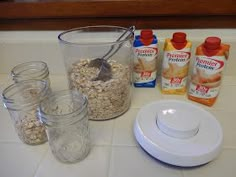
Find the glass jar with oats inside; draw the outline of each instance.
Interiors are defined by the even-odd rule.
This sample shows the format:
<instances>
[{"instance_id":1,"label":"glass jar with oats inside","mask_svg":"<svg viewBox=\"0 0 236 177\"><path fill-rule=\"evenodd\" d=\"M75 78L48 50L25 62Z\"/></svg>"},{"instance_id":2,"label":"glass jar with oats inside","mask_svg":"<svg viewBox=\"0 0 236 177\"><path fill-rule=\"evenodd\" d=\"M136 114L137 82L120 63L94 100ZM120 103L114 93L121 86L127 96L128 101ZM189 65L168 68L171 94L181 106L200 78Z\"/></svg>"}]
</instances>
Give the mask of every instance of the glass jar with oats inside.
<instances>
[{"instance_id":1,"label":"glass jar with oats inside","mask_svg":"<svg viewBox=\"0 0 236 177\"><path fill-rule=\"evenodd\" d=\"M131 100L131 92L132 86L131 79L133 60L133 51L132 47L134 34L132 28L126 28L114 26L88 26L90 27L85 27L73 29L61 33L58 37L61 47L62 52L64 56L64 60L70 87L72 89L77 89L87 96L88 100L88 114L90 120L105 120L118 117L129 109Z\"/></svg>"},{"instance_id":2,"label":"glass jar with oats inside","mask_svg":"<svg viewBox=\"0 0 236 177\"><path fill-rule=\"evenodd\" d=\"M25 143L31 145L36 145L41 144L47 141L47 137L46 133L45 128L40 121L37 116L37 110L40 102L47 97L50 92L47 81L39 80L29 80L25 81L22 81L11 85L4 89L2 93L2 98L4 105L8 110L12 120L14 124L15 129L20 139Z\"/></svg>"}]
</instances>

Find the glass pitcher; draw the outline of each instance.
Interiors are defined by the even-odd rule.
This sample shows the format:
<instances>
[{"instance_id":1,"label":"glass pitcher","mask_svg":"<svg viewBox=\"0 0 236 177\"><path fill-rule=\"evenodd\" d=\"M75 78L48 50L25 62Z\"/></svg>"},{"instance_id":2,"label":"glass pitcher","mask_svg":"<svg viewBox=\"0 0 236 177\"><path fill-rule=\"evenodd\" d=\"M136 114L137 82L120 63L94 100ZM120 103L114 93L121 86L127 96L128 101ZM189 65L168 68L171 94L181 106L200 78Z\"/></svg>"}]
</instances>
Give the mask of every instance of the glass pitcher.
<instances>
[{"instance_id":1,"label":"glass pitcher","mask_svg":"<svg viewBox=\"0 0 236 177\"><path fill-rule=\"evenodd\" d=\"M129 109L131 100L131 96L132 82L133 50L132 46L133 42L134 34L132 29L114 26L88 26L69 30L61 33L58 37L64 57L64 61L67 73L70 88L79 90L88 97L88 114L90 120L104 120L114 118L121 115Z\"/></svg>"}]
</instances>

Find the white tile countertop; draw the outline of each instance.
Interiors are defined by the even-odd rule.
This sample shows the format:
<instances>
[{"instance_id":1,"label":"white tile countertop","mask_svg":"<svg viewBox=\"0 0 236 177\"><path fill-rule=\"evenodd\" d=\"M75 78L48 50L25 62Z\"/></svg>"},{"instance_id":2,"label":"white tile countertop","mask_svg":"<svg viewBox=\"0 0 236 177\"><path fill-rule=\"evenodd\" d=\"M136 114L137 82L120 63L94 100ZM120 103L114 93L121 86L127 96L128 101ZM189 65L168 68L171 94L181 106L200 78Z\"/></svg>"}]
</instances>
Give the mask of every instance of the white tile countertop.
<instances>
[{"instance_id":1,"label":"white tile countertop","mask_svg":"<svg viewBox=\"0 0 236 177\"><path fill-rule=\"evenodd\" d=\"M16 134L8 111L0 103L0 177L78 177L157 177L155 176L165 177L235 177L236 171L236 111L235 107L236 93L236 74L234 57L236 57L234 50L235 40L227 36L224 38L229 41L231 45L230 63L227 67L222 85L221 91L216 103L213 107L208 107L188 100L186 96L162 95L159 88L134 88L132 102L130 109L123 115L115 119L104 121L90 121L90 129L92 148L88 156L83 161L73 164L65 164L56 160L52 154L47 143L42 145L34 146L26 145L21 142ZM140 108L150 102L165 99L174 99L187 101L202 107L213 114L220 123L222 127L224 135L223 148L221 153L216 159L209 163L200 167L188 168L175 167L170 165L165 164L149 156L138 144L135 139L133 132L133 123ZM0 33L0 58L1 63L0 70L0 82L1 90L9 81L9 68L21 62L29 60L37 60L46 56L50 57L45 60L49 65L52 74L50 74L51 85L53 90L61 90L67 88L67 84L66 77L63 72L63 62L59 59L58 65L55 65L55 60L60 57L58 50L55 46L57 41L50 41L48 46L40 45L40 51L36 50L37 42L29 40L20 45L18 39L17 32L8 32ZM229 30L222 31L213 31L213 33L236 33L235 31ZM167 33L161 31L162 36ZM58 32L51 33L56 36ZM39 51L42 56L37 56ZM7 39L7 35L12 36ZM45 44L46 40L41 42Z\"/></svg>"},{"instance_id":2,"label":"white tile countertop","mask_svg":"<svg viewBox=\"0 0 236 177\"><path fill-rule=\"evenodd\" d=\"M189 168L182 168L174 167L164 164L148 155L137 143L133 134L133 123L137 113L142 106L150 102L163 99L175 99L188 101L185 96L161 95L160 91L156 88L146 89L134 89L131 108L123 115L115 119L104 121L90 121L91 138L92 146L91 152L85 160L75 164L64 164L57 161L52 155L47 143L36 146L31 146L21 143L16 134L8 112L1 103L0 112L0 177L61 177L67 176L74 177L78 176L83 177L95 177L99 176L110 177L128 177L132 176L139 177L147 176L150 177L154 176L173 177L193 177L197 176L214 177L235 177L236 167L236 128L235 130L236 121L235 116L236 112L235 108L236 92L236 77L226 76L222 88L220 95L215 105L211 108L192 102L213 113L222 126L224 134L224 146L223 150L217 159L201 167ZM51 76L53 90L58 90L66 88L65 80L64 76ZM0 83L7 77L1 74Z\"/></svg>"}]
</instances>

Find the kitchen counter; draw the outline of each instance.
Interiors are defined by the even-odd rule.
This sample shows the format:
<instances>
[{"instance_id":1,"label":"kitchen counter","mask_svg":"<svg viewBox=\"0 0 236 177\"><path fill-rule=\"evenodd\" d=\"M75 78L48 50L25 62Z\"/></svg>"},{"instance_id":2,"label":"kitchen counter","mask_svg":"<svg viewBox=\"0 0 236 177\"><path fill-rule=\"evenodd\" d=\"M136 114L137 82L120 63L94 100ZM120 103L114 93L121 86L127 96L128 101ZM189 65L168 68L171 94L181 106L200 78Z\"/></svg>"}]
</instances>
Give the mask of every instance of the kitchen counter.
<instances>
[{"instance_id":1,"label":"kitchen counter","mask_svg":"<svg viewBox=\"0 0 236 177\"><path fill-rule=\"evenodd\" d=\"M222 88L220 95L215 105L211 108L192 102L193 103L202 107L212 113L219 121L223 129L224 135L224 143L222 152L216 159L208 164L199 167L191 168L180 168L167 165L149 156L137 143L133 134L133 123L137 113L142 106L150 102L163 99L173 99L184 100L189 102L185 96L162 95L157 88L145 89L143 88L139 89L135 88L131 108L123 115L115 119L104 121L90 121L91 138L92 148L90 153L87 158L80 162L75 164L64 164L57 161L51 153L47 143L42 145L34 146L25 145L18 139L7 111L1 104L0 109L0 177L61 177L67 176L94 177L102 176L105 177L132 177L130 176L141 177L146 176L150 177L154 176L171 177L193 177L197 176L212 177L234 177L236 170L236 128L235 130L236 121L235 116L236 112L235 108L236 92L236 77L226 76ZM66 88L66 85L64 76L51 76L53 90L58 90ZM5 75L1 75L0 82L7 78Z\"/></svg>"},{"instance_id":2,"label":"kitchen counter","mask_svg":"<svg viewBox=\"0 0 236 177\"><path fill-rule=\"evenodd\" d=\"M90 121L90 129L92 148L87 158L80 162L73 164L65 164L56 160L52 154L47 143L36 146L31 146L23 144L19 139L15 131L9 114L2 104L0 106L0 177L78 177L157 177L200 177L235 177L236 171L236 111L235 107L236 93L236 72L232 65L236 62L234 61L226 68L231 70L227 72L224 78L221 91L216 103L213 107L208 107L188 100L186 96L163 95L158 88L134 88L132 102L130 109L123 115L115 119L104 121ZM138 144L135 139L133 132L133 124L137 113L142 106L153 101L161 100L174 99L190 102L199 106L212 113L220 123L222 127L224 135L223 147L222 151L218 157L208 164L192 168L186 168L176 167L162 163L148 155ZM3 61L0 67L3 71L0 75L0 85L2 89L9 81L9 76L5 73L9 72L9 68L13 66L21 60L15 59L13 63L7 61L6 56L19 57L19 55L2 53ZM61 90L67 88L67 83L65 75L57 72L53 72L50 76L52 88L54 90ZM52 65L52 60L48 60L49 66L53 69L57 66ZM60 60L58 66L60 69L62 61ZM3 51L0 43L0 53ZM32 50L33 46L28 43L25 47L29 44ZM40 46L42 50L46 46ZM230 60L234 59L231 54ZM12 45L12 40L8 43ZM47 55L51 56L49 52ZM6 67L2 66L4 63Z\"/></svg>"}]
</instances>

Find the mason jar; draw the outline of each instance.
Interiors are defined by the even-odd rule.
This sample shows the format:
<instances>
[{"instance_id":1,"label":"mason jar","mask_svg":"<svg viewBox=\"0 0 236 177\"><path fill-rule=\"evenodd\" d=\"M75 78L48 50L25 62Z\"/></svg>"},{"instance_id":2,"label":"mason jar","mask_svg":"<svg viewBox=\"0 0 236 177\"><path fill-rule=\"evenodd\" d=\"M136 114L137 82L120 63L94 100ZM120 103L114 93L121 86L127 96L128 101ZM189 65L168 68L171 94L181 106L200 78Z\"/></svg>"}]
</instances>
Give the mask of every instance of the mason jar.
<instances>
[{"instance_id":1,"label":"mason jar","mask_svg":"<svg viewBox=\"0 0 236 177\"><path fill-rule=\"evenodd\" d=\"M11 75L15 83L25 80L33 79L40 80L45 80L49 83L47 84L50 85L49 72L49 71L48 67L46 63L42 61L31 61L29 62L22 63L20 64L15 66L11 71Z\"/></svg>"},{"instance_id":2,"label":"mason jar","mask_svg":"<svg viewBox=\"0 0 236 177\"><path fill-rule=\"evenodd\" d=\"M115 26L89 26L69 30L61 33L58 37L62 52L64 57L64 61L66 69L70 88L79 90L88 97L88 109L89 119L94 120L105 120L118 117L129 109L131 101L132 82L133 50L132 46L134 34L133 29Z\"/></svg>"},{"instance_id":3,"label":"mason jar","mask_svg":"<svg viewBox=\"0 0 236 177\"><path fill-rule=\"evenodd\" d=\"M12 120L14 124L15 129L20 139L25 143L31 145L36 145L41 144L47 141L47 138L45 128L38 118L37 115L37 109L39 105L40 101L46 98L50 91L48 87L48 82L41 80L28 80L26 81L22 81L11 85L2 91L2 98L4 105L8 110Z\"/></svg>"},{"instance_id":4,"label":"mason jar","mask_svg":"<svg viewBox=\"0 0 236 177\"><path fill-rule=\"evenodd\" d=\"M49 95L49 97L41 102L38 113L40 118L41 122L45 125L50 147L52 153L59 161L67 163L72 163L77 162L85 158L88 154L90 150L89 130L88 123L87 98L82 94L76 90L66 90L55 92Z\"/></svg>"}]
</instances>

